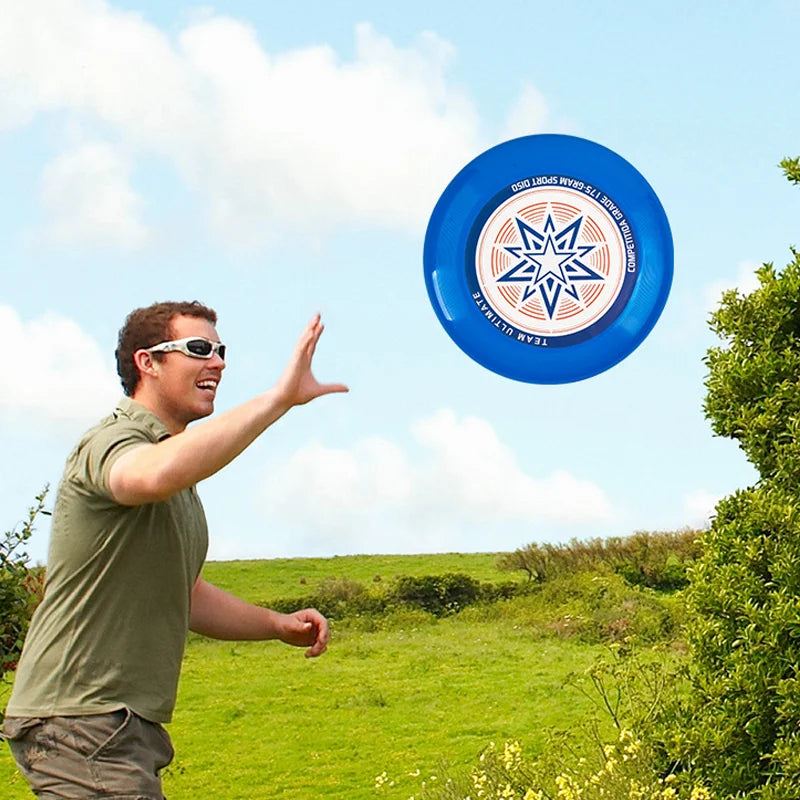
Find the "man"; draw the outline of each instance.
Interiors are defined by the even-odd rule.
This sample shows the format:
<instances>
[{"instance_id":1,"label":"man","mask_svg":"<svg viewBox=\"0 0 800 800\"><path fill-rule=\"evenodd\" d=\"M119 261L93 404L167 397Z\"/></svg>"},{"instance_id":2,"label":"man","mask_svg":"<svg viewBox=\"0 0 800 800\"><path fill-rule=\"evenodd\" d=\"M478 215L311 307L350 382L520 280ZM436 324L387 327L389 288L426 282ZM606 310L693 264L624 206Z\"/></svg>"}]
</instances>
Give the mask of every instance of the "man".
<instances>
[{"instance_id":1,"label":"man","mask_svg":"<svg viewBox=\"0 0 800 800\"><path fill-rule=\"evenodd\" d=\"M187 429L191 422L211 415L225 364L225 349L216 332L216 312L198 303L160 303L131 313L120 333L116 361L126 396L116 410L84 436L68 458L54 510L45 596L32 621L19 664L3 730L19 766L36 794L44 799L130 798L163 800L159 773L173 758L172 746L162 724L171 719L187 629L219 639L274 639L305 648L307 657L319 656L330 638L326 619L314 609L305 609L286 615L243 602L199 577L207 547L207 525L194 485L226 466L290 408L328 393L348 391L342 384L319 384L311 372L312 357L323 327L317 314L301 336L286 369L272 389L215 418Z\"/></svg>"}]
</instances>

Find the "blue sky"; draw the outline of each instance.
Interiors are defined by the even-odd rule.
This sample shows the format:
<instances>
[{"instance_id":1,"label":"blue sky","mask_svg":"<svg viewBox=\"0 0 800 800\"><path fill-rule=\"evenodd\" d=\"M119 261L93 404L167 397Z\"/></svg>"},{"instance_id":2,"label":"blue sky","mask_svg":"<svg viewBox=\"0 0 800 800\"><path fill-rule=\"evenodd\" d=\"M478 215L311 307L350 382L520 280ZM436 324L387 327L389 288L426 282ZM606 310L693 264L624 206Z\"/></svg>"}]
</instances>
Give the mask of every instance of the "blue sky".
<instances>
[{"instance_id":1,"label":"blue sky","mask_svg":"<svg viewBox=\"0 0 800 800\"><path fill-rule=\"evenodd\" d=\"M795 43L800 7L796 2L701 4L497 2L469 8L447 2L219 3L0 0L0 336L7 347L0 377L0 438L5 466L0 495L3 528L15 524L45 482L56 486L65 456L78 435L111 407L120 392L112 363L116 334L129 309L163 299L200 299L216 308L229 357L216 408L229 408L272 385L307 319L319 309L327 326L315 360L319 379L348 383L350 394L323 398L284 417L231 466L199 487L211 525L211 558L514 549L532 541L557 541L705 524L718 498L756 480L735 443L714 438L702 413L704 352L713 342L706 319L724 287L752 288L754 267L763 262L786 263L796 238L800 193L782 178L777 161L800 152ZM439 325L425 292L421 253L427 220L440 193L462 166L487 148L516 135L570 132L620 152L644 174L665 206L675 241L675 280L665 311L649 338L626 360L595 378L559 387L520 383L493 374L464 356ZM31 541L32 558L46 560L47 525Z\"/></svg>"}]
</instances>

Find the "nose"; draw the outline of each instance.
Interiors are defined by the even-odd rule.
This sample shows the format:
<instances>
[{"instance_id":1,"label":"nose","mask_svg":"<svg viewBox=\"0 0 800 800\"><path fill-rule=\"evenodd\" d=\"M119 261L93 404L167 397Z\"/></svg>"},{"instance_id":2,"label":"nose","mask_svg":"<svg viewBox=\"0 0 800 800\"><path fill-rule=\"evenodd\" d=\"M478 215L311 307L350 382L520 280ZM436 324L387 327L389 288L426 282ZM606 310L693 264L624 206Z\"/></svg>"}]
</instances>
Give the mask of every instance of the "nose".
<instances>
[{"instance_id":1,"label":"nose","mask_svg":"<svg viewBox=\"0 0 800 800\"><path fill-rule=\"evenodd\" d=\"M226 365L225 360L218 354L220 353L215 352L210 360L212 366L217 369L221 371L225 369Z\"/></svg>"}]
</instances>

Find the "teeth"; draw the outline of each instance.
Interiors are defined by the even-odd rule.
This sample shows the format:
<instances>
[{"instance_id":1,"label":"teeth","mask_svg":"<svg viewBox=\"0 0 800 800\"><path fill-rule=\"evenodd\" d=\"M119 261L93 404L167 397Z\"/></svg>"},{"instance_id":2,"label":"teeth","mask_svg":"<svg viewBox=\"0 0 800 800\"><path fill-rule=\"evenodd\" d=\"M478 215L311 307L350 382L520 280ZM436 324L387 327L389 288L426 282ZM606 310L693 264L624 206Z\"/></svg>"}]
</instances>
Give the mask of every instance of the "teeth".
<instances>
[{"instance_id":1,"label":"teeth","mask_svg":"<svg viewBox=\"0 0 800 800\"><path fill-rule=\"evenodd\" d=\"M210 380L206 381L198 382L197 387L206 389L204 388L216 389L217 385L217 381Z\"/></svg>"}]
</instances>

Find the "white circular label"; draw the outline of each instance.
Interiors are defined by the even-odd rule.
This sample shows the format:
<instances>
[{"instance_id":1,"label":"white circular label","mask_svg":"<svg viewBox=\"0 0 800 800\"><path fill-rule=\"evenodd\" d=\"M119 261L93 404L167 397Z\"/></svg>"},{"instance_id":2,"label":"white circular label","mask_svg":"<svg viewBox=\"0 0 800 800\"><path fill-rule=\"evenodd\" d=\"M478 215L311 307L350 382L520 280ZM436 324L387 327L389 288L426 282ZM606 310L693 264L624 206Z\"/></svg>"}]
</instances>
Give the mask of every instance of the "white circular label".
<instances>
[{"instance_id":1,"label":"white circular label","mask_svg":"<svg viewBox=\"0 0 800 800\"><path fill-rule=\"evenodd\" d=\"M516 191L489 214L478 236L475 253L475 272L481 295L498 316L517 329L538 337L571 337L596 325L614 307L616 317L621 309L617 301L625 285L629 294L637 267L636 245L625 215L604 192L581 181L563 176L542 176L511 186Z\"/></svg>"}]
</instances>

